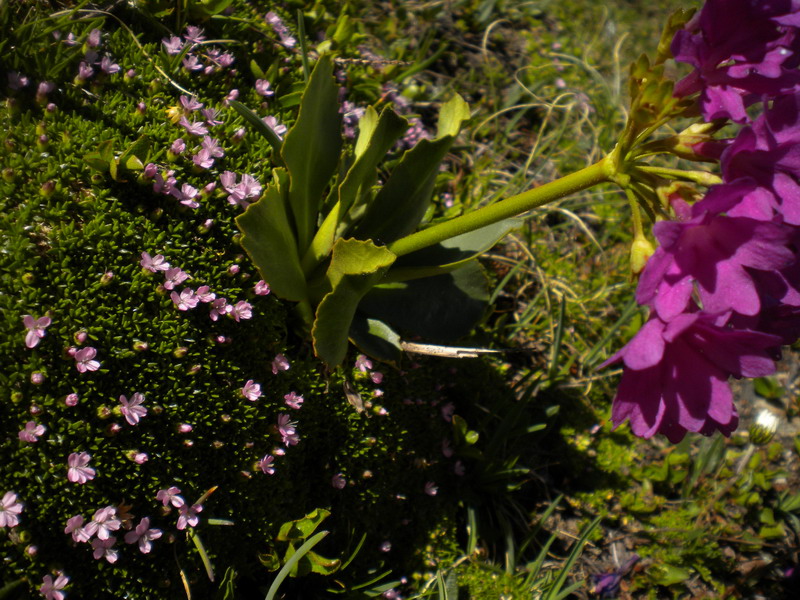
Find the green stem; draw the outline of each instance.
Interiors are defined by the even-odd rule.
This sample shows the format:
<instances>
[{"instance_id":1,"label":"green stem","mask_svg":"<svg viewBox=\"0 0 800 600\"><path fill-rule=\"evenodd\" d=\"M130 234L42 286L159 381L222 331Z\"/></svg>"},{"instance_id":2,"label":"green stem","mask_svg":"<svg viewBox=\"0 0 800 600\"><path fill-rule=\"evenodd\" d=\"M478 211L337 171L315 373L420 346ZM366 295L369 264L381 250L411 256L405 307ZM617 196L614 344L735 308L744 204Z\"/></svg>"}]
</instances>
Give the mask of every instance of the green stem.
<instances>
[{"instance_id":1,"label":"green stem","mask_svg":"<svg viewBox=\"0 0 800 600\"><path fill-rule=\"evenodd\" d=\"M401 256L454 237L521 214L597 184L612 181L614 174L612 164L605 158L595 164L551 182L447 221L409 235L389 244L388 249L396 255Z\"/></svg>"},{"instance_id":2,"label":"green stem","mask_svg":"<svg viewBox=\"0 0 800 600\"><path fill-rule=\"evenodd\" d=\"M706 186L716 185L722 183L722 179L715 174L704 171L690 171L661 167L657 167L646 165L642 165L635 168L640 171L657 175L665 178L691 181Z\"/></svg>"}]
</instances>

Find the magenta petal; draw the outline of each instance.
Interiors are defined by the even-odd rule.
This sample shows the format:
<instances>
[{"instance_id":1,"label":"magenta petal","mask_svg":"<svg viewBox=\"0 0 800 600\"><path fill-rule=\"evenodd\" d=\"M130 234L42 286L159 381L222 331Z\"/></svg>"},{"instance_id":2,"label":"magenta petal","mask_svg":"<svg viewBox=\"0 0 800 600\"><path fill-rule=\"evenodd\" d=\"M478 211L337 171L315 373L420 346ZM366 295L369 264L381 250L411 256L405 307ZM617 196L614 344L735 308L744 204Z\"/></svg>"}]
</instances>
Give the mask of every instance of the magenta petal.
<instances>
[{"instance_id":1,"label":"magenta petal","mask_svg":"<svg viewBox=\"0 0 800 600\"><path fill-rule=\"evenodd\" d=\"M638 370L646 369L655 365L661 361L664 350L664 342L662 334L665 325L659 320L655 319L647 322L627 345L624 350L624 359L625 365L631 369Z\"/></svg>"}]
</instances>

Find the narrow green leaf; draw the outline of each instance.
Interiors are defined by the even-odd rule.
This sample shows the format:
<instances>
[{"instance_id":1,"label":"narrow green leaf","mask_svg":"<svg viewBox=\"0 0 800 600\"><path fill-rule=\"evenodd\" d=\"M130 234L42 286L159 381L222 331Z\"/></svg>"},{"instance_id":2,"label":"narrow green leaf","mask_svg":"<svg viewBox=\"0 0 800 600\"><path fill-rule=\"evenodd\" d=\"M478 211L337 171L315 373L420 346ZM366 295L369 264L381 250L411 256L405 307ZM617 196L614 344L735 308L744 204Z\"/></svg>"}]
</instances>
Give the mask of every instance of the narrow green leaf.
<instances>
[{"instance_id":1,"label":"narrow green leaf","mask_svg":"<svg viewBox=\"0 0 800 600\"><path fill-rule=\"evenodd\" d=\"M303 255L310 244L316 224L324 192L335 172L339 160L342 143L341 128L337 87L332 75L333 65L331 55L323 55L316 64L304 92L297 120L286 136L281 153L290 175L289 199L297 234L298 247Z\"/></svg>"},{"instance_id":2,"label":"narrow green leaf","mask_svg":"<svg viewBox=\"0 0 800 600\"><path fill-rule=\"evenodd\" d=\"M333 247L332 258L326 277L331 291L324 297L317 310L316 317L312 331L315 353L330 366L338 365L343 361L347 351L349 330L359 302L363 297L380 279L395 259L395 255L385 248L377 246L370 241L338 239Z\"/></svg>"},{"instance_id":3,"label":"narrow green leaf","mask_svg":"<svg viewBox=\"0 0 800 600\"><path fill-rule=\"evenodd\" d=\"M188 535L194 544L200 556L206 571L208 577L211 582L215 581L213 566L209 557L199 536L193 528L188 528Z\"/></svg>"},{"instance_id":4,"label":"narrow green leaf","mask_svg":"<svg viewBox=\"0 0 800 600\"><path fill-rule=\"evenodd\" d=\"M216 600L235 600L235 580L237 576L236 572L232 567L228 567L219 586L216 596Z\"/></svg>"},{"instance_id":5,"label":"narrow green leaf","mask_svg":"<svg viewBox=\"0 0 800 600\"><path fill-rule=\"evenodd\" d=\"M273 173L273 180L260 200L250 205L244 213L236 218L236 222L243 235L241 243L264 279L276 295L287 300L304 301L307 294L305 277L300 267L296 238L289 220L288 209L286 205L287 175L282 169L276 169Z\"/></svg>"},{"instance_id":6,"label":"narrow green leaf","mask_svg":"<svg viewBox=\"0 0 800 600\"><path fill-rule=\"evenodd\" d=\"M283 566L276 576L267 593L265 600L274 600L280 586L285 579L292 571L303 556L310 551L330 532L322 531L303 544L291 558Z\"/></svg>"},{"instance_id":7,"label":"narrow green leaf","mask_svg":"<svg viewBox=\"0 0 800 600\"><path fill-rule=\"evenodd\" d=\"M273 149L273 153L272 157L276 164L281 167L285 166L280 153L283 143L280 137L252 111L240 102L232 100L229 105L234 108L254 130L265 138Z\"/></svg>"}]
</instances>

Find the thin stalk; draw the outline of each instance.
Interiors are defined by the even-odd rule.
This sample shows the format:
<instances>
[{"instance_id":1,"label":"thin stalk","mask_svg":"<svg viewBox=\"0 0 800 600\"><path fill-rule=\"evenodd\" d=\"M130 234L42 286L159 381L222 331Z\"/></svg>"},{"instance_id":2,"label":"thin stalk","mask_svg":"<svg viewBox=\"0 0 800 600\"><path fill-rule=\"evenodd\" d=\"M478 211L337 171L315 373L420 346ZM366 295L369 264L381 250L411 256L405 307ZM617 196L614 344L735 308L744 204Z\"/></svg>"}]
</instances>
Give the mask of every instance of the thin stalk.
<instances>
[{"instance_id":1,"label":"thin stalk","mask_svg":"<svg viewBox=\"0 0 800 600\"><path fill-rule=\"evenodd\" d=\"M401 256L432 245L451 238L524 213L574 193L604 182L610 182L614 176L611 163L605 158L596 163L577 172L474 211L409 235L389 244L388 249L396 255Z\"/></svg>"},{"instance_id":2,"label":"thin stalk","mask_svg":"<svg viewBox=\"0 0 800 600\"><path fill-rule=\"evenodd\" d=\"M689 171L671 168L642 165L635 168L640 171L657 175L666 178L690 181L706 186L716 185L722 183L722 179L715 174L703 171Z\"/></svg>"}]
</instances>

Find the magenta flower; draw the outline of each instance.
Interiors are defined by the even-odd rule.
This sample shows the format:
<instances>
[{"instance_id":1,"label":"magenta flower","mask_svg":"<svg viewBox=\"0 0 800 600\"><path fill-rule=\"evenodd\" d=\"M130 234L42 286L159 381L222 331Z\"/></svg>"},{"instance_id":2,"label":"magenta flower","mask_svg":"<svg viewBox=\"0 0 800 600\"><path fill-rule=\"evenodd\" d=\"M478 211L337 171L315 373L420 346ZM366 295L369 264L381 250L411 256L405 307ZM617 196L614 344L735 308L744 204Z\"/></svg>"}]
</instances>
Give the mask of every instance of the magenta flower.
<instances>
[{"instance_id":1,"label":"magenta flower","mask_svg":"<svg viewBox=\"0 0 800 600\"><path fill-rule=\"evenodd\" d=\"M170 147L169 152L175 155L179 155L185 151L186 145L185 141L181 138L176 138L173 142Z\"/></svg>"},{"instance_id":2,"label":"magenta flower","mask_svg":"<svg viewBox=\"0 0 800 600\"><path fill-rule=\"evenodd\" d=\"M214 108L210 107L202 110L201 113L203 117L206 124L210 127L212 127L223 124L223 121L218 119L219 111ZM217 155L212 153L215 157L221 157L222 154Z\"/></svg>"},{"instance_id":3,"label":"magenta flower","mask_svg":"<svg viewBox=\"0 0 800 600\"><path fill-rule=\"evenodd\" d=\"M215 300L216 296L215 293L211 292L209 286L205 285L199 287L196 291L196 296L199 301L205 303L209 303Z\"/></svg>"},{"instance_id":4,"label":"magenta flower","mask_svg":"<svg viewBox=\"0 0 800 600\"><path fill-rule=\"evenodd\" d=\"M44 426L33 421L28 421L26 424L24 429L20 430L18 436L20 441L34 443L38 441L38 437L44 434L45 430Z\"/></svg>"},{"instance_id":5,"label":"magenta flower","mask_svg":"<svg viewBox=\"0 0 800 600\"><path fill-rule=\"evenodd\" d=\"M151 258L147 252L142 252L140 264L143 268L154 273L158 271L167 271L171 266L165 260L163 255L159 254Z\"/></svg>"},{"instance_id":6,"label":"magenta flower","mask_svg":"<svg viewBox=\"0 0 800 600\"><path fill-rule=\"evenodd\" d=\"M211 155L209 151L205 149L201 149L198 153L192 156L192 160L194 164L201 168L206 169L211 168L214 163L214 159Z\"/></svg>"},{"instance_id":7,"label":"magenta flower","mask_svg":"<svg viewBox=\"0 0 800 600\"><path fill-rule=\"evenodd\" d=\"M125 534L124 539L127 544L138 544L140 552L145 554L149 553L152 547L151 541L159 538L163 535L161 530L149 527L150 522L148 517L143 517L134 530Z\"/></svg>"},{"instance_id":8,"label":"magenta flower","mask_svg":"<svg viewBox=\"0 0 800 600\"><path fill-rule=\"evenodd\" d=\"M199 299L191 288L185 288L181 291L180 295L174 291L170 295L171 298L177 309L183 311L187 311L196 307L200 300Z\"/></svg>"},{"instance_id":9,"label":"magenta flower","mask_svg":"<svg viewBox=\"0 0 800 600\"><path fill-rule=\"evenodd\" d=\"M46 600L64 600L65 594L60 590L63 590L69 582L69 577L59 572L55 580L55 582L50 575L45 575L43 578L43 583L39 589L40 593L44 596Z\"/></svg>"},{"instance_id":10,"label":"magenta flower","mask_svg":"<svg viewBox=\"0 0 800 600\"><path fill-rule=\"evenodd\" d=\"M267 80L257 79L255 85L256 92L260 95L264 97L269 97L274 96L274 91L270 89L270 84Z\"/></svg>"},{"instance_id":11,"label":"magenta flower","mask_svg":"<svg viewBox=\"0 0 800 600\"><path fill-rule=\"evenodd\" d=\"M91 520L85 527L86 532L91 536L97 535L99 539L106 540L111 536L111 532L118 530L121 526L121 522L117 517L115 508L111 506L107 506L96 511Z\"/></svg>"},{"instance_id":12,"label":"magenta flower","mask_svg":"<svg viewBox=\"0 0 800 600\"><path fill-rule=\"evenodd\" d=\"M101 366L99 362L93 359L95 358L97 352L95 348L91 347L86 347L75 352L74 357L76 364L76 368L80 373L84 373L88 371L97 371Z\"/></svg>"},{"instance_id":13,"label":"magenta flower","mask_svg":"<svg viewBox=\"0 0 800 600\"><path fill-rule=\"evenodd\" d=\"M257 463L259 469L265 474L271 475L275 473L274 461L274 457L271 455L266 455Z\"/></svg>"},{"instance_id":14,"label":"magenta flower","mask_svg":"<svg viewBox=\"0 0 800 600\"><path fill-rule=\"evenodd\" d=\"M177 486L173 486L167 489L162 489L157 492L156 499L162 502L165 507L169 504L176 508L179 508L185 505L185 501L180 495L181 491Z\"/></svg>"},{"instance_id":15,"label":"magenta flower","mask_svg":"<svg viewBox=\"0 0 800 600\"><path fill-rule=\"evenodd\" d=\"M168 290L173 290L175 286L189 278L189 275L176 267L174 268L170 268L165 271L165 282L162 286Z\"/></svg>"},{"instance_id":16,"label":"magenta flower","mask_svg":"<svg viewBox=\"0 0 800 600\"><path fill-rule=\"evenodd\" d=\"M187 526L196 527L199 521L197 514L201 512L203 509L202 505L196 504L189 506L185 504L179 507L179 515L176 527L180 530L184 530Z\"/></svg>"},{"instance_id":17,"label":"magenta flower","mask_svg":"<svg viewBox=\"0 0 800 600\"><path fill-rule=\"evenodd\" d=\"M199 193L197 189L189 184L183 183L179 191L178 187L173 187L170 191L171 195L178 199L180 203L191 208L195 209L199 207L199 204L196 199Z\"/></svg>"},{"instance_id":18,"label":"magenta flower","mask_svg":"<svg viewBox=\"0 0 800 600\"><path fill-rule=\"evenodd\" d=\"M285 404L291 408L296 409L300 409L304 401L303 396L297 394L293 391L284 396Z\"/></svg>"},{"instance_id":19,"label":"magenta flower","mask_svg":"<svg viewBox=\"0 0 800 600\"><path fill-rule=\"evenodd\" d=\"M191 72L201 71L204 67L199 61L197 56L193 55L188 55L182 60L182 64L185 69Z\"/></svg>"},{"instance_id":20,"label":"magenta flower","mask_svg":"<svg viewBox=\"0 0 800 600\"><path fill-rule=\"evenodd\" d=\"M121 413L129 424L135 426L141 418L145 417L147 413L147 408L141 405L145 399L144 395L140 393L134 393L130 400L130 402L123 394L119 398L121 405Z\"/></svg>"},{"instance_id":21,"label":"magenta flower","mask_svg":"<svg viewBox=\"0 0 800 600\"><path fill-rule=\"evenodd\" d=\"M80 62L78 72L77 78L79 83L85 81L90 78L94 75L94 69L90 65L85 62Z\"/></svg>"},{"instance_id":22,"label":"magenta flower","mask_svg":"<svg viewBox=\"0 0 800 600\"><path fill-rule=\"evenodd\" d=\"M66 534L71 534L74 541L80 543L86 543L91 539L91 535L86 530L83 526L84 520L83 515L76 515L67 520L66 526L64 532Z\"/></svg>"},{"instance_id":23,"label":"magenta flower","mask_svg":"<svg viewBox=\"0 0 800 600\"><path fill-rule=\"evenodd\" d=\"M101 30L96 28L91 30L87 38L86 45L90 48L95 48L99 46L101 41Z\"/></svg>"},{"instance_id":24,"label":"magenta flower","mask_svg":"<svg viewBox=\"0 0 800 600\"><path fill-rule=\"evenodd\" d=\"M269 284L263 280L261 280L255 284L254 289L254 294L262 296L270 294L270 289Z\"/></svg>"},{"instance_id":25,"label":"magenta flower","mask_svg":"<svg viewBox=\"0 0 800 600\"><path fill-rule=\"evenodd\" d=\"M276 117L270 115L262 119L262 120L275 134L279 139L283 139L283 136L286 132L288 128L284 125L279 123Z\"/></svg>"},{"instance_id":26,"label":"magenta flower","mask_svg":"<svg viewBox=\"0 0 800 600\"><path fill-rule=\"evenodd\" d=\"M67 477L69 481L73 483L84 484L95 478L95 469L87 466L92 457L86 452L71 453L68 458L68 470Z\"/></svg>"},{"instance_id":27,"label":"magenta flower","mask_svg":"<svg viewBox=\"0 0 800 600\"><path fill-rule=\"evenodd\" d=\"M277 375L279 371L286 371L290 369L290 362L283 354L279 354L275 356L272 362L272 370L273 374Z\"/></svg>"},{"instance_id":28,"label":"magenta flower","mask_svg":"<svg viewBox=\"0 0 800 600\"><path fill-rule=\"evenodd\" d=\"M357 358L355 362L355 367L361 372L365 373L369 370L373 368L373 364L371 360L361 353Z\"/></svg>"},{"instance_id":29,"label":"magenta flower","mask_svg":"<svg viewBox=\"0 0 800 600\"><path fill-rule=\"evenodd\" d=\"M164 47L167 54L173 55L180 54L184 46L184 42L180 37L176 36L171 36L168 38L162 38L162 44Z\"/></svg>"},{"instance_id":30,"label":"magenta flower","mask_svg":"<svg viewBox=\"0 0 800 600\"><path fill-rule=\"evenodd\" d=\"M613 403L612 420L617 427L629 418L633 434L647 439L657 433L665 434L671 442L678 443L688 431L709 435L718 429L727 436L737 427L738 417L727 381L729 377L758 377L774 373L773 355L782 342L779 337L758 332L727 328L727 315L715 316L696 312L677 316L668 324L654 315L627 345L605 362L603 366L623 360L626 368Z\"/></svg>"},{"instance_id":31,"label":"magenta flower","mask_svg":"<svg viewBox=\"0 0 800 600\"><path fill-rule=\"evenodd\" d=\"M238 301L232 308L230 315L238 322L242 319L248 319L252 318L252 306L248 302L244 301Z\"/></svg>"},{"instance_id":32,"label":"magenta flower","mask_svg":"<svg viewBox=\"0 0 800 600\"><path fill-rule=\"evenodd\" d=\"M208 134L208 128L201 122L194 122L196 121L189 122L185 116L182 116L179 120L178 124L182 126L190 135L199 136L203 136Z\"/></svg>"},{"instance_id":33,"label":"magenta flower","mask_svg":"<svg viewBox=\"0 0 800 600\"><path fill-rule=\"evenodd\" d=\"M69 393L65 398L64 402L67 407L73 407L77 405L79 401L78 393Z\"/></svg>"},{"instance_id":34,"label":"magenta flower","mask_svg":"<svg viewBox=\"0 0 800 600\"><path fill-rule=\"evenodd\" d=\"M248 380L245 384L241 390L241 393L244 397L253 402L257 400L261 397L262 393L260 384L254 383L254 380Z\"/></svg>"},{"instance_id":35,"label":"magenta flower","mask_svg":"<svg viewBox=\"0 0 800 600\"><path fill-rule=\"evenodd\" d=\"M333 475L331 479L331 484L335 489L340 490L345 489L347 482L345 478L342 473L338 473Z\"/></svg>"},{"instance_id":36,"label":"magenta flower","mask_svg":"<svg viewBox=\"0 0 800 600\"><path fill-rule=\"evenodd\" d=\"M209 316L213 322L215 321L221 316L231 313L234 308L228 304L225 298L220 297L213 300L210 304L210 311Z\"/></svg>"},{"instance_id":37,"label":"magenta flower","mask_svg":"<svg viewBox=\"0 0 800 600\"><path fill-rule=\"evenodd\" d=\"M23 315L23 323L27 330L25 341L27 348L34 348L45 335L45 330L51 323L50 317L46 316L35 319L30 315Z\"/></svg>"},{"instance_id":38,"label":"magenta flower","mask_svg":"<svg viewBox=\"0 0 800 600\"><path fill-rule=\"evenodd\" d=\"M105 73L109 75L119 72L121 70L120 66L116 63L108 56L104 56L101 60L100 65L101 70Z\"/></svg>"},{"instance_id":39,"label":"magenta flower","mask_svg":"<svg viewBox=\"0 0 800 600\"><path fill-rule=\"evenodd\" d=\"M93 549L93 557L97 560L104 558L111 564L115 563L118 559L118 551L113 549L116 542L116 538L112 537L106 538L97 538L93 540L91 544Z\"/></svg>"},{"instance_id":40,"label":"magenta flower","mask_svg":"<svg viewBox=\"0 0 800 600\"><path fill-rule=\"evenodd\" d=\"M16 493L10 491L5 493L0 501L0 527L7 527L11 528L17 526L19 523L19 516L23 509L23 505L17 501L18 497Z\"/></svg>"}]
</instances>

